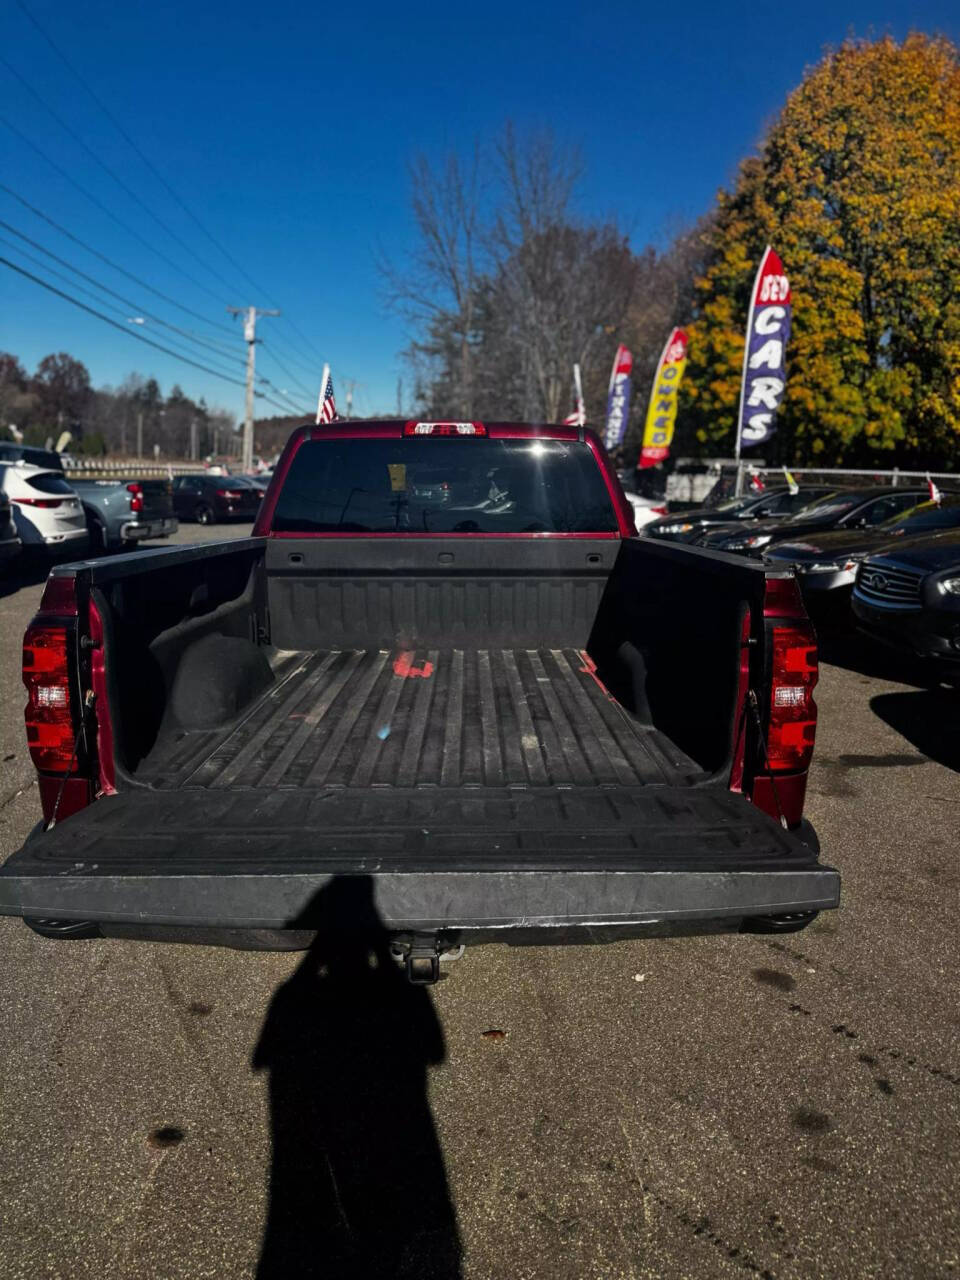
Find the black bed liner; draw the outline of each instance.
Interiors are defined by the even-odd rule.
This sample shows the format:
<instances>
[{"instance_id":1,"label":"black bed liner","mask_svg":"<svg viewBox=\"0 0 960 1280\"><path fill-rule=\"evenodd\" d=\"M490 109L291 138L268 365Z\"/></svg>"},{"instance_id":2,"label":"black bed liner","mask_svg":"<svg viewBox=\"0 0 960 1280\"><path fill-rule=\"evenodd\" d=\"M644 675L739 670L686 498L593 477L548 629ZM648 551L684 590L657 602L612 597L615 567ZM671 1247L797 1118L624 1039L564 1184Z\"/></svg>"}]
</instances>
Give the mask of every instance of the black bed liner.
<instances>
[{"instance_id":1,"label":"black bed liner","mask_svg":"<svg viewBox=\"0 0 960 1280\"><path fill-rule=\"evenodd\" d=\"M598 681L590 658L577 649L327 650L293 659L275 687L228 733L184 734L160 747L140 777L157 787L296 789L406 787L595 786L687 785L702 778L701 770L663 735L631 718Z\"/></svg>"},{"instance_id":2,"label":"black bed liner","mask_svg":"<svg viewBox=\"0 0 960 1280\"><path fill-rule=\"evenodd\" d=\"M385 928L472 940L519 937L525 931L623 929L666 922L816 910L837 905L840 879L800 839L702 771L664 736L628 714L598 680L591 661L579 649L401 651L382 649L280 655L277 684L224 732L167 734L131 785L44 832L37 830L0 870L0 913L139 926L265 930L309 929L318 898L337 879L369 879L372 900Z\"/></svg>"}]
</instances>

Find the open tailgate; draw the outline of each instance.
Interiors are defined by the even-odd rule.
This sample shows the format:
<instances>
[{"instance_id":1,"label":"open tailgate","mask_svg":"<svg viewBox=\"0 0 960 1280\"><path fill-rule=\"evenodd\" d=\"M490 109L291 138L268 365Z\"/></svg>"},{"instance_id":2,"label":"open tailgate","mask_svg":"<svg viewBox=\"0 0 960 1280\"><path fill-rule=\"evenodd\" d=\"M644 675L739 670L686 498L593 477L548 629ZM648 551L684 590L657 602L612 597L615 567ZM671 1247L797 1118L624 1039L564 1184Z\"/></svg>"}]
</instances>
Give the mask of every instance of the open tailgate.
<instances>
[{"instance_id":1,"label":"open tailgate","mask_svg":"<svg viewBox=\"0 0 960 1280\"><path fill-rule=\"evenodd\" d=\"M527 788L374 788L360 796L342 787L317 791L237 789L218 794L202 788L171 791L133 790L102 799L46 832L38 829L0 870L0 914L121 923L273 929L309 926L314 897L336 877L369 877L378 913L389 930L476 931L656 923L663 921L818 910L839 905L839 876L803 843L740 796L716 788L610 788L593 789Z\"/></svg>"}]
</instances>

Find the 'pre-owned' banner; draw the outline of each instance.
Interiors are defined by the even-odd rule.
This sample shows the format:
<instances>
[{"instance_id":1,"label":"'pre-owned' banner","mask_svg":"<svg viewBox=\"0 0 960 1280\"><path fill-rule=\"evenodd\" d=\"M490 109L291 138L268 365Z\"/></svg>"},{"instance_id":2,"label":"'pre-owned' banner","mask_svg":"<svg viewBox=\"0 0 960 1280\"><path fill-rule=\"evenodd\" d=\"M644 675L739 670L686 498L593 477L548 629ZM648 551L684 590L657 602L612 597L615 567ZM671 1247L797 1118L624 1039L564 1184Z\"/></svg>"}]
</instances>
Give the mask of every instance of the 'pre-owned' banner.
<instances>
[{"instance_id":1,"label":"'pre-owned' banner","mask_svg":"<svg viewBox=\"0 0 960 1280\"><path fill-rule=\"evenodd\" d=\"M687 358L687 336L682 329L676 328L670 334L658 364L646 420L640 460L640 467L649 467L661 462L668 456L673 436L677 412L677 397Z\"/></svg>"},{"instance_id":2,"label":"'pre-owned' banner","mask_svg":"<svg viewBox=\"0 0 960 1280\"><path fill-rule=\"evenodd\" d=\"M747 326L739 421L739 448L751 447L769 440L775 430L774 419L786 386L785 351L791 324L791 297L790 286L778 254L768 245L759 265L752 294Z\"/></svg>"},{"instance_id":3,"label":"'pre-owned' banner","mask_svg":"<svg viewBox=\"0 0 960 1280\"><path fill-rule=\"evenodd\" d=\"M632 367L632 354L622 343L617 349L610 380L604 436L604 443L607 450L612 451L622 444L628 420L631 389L630 378Z\"/></svg>"}]
</instances>

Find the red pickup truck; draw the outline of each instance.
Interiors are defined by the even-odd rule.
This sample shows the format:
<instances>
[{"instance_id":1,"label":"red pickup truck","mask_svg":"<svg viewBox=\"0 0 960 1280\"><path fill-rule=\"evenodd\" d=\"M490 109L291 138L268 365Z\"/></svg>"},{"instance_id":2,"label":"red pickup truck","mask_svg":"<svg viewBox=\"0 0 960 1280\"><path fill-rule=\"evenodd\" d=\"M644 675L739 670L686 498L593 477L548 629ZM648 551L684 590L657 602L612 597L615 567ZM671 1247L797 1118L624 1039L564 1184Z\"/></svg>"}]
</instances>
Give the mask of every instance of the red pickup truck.
<instances>
[{"instance_id":1,"label":"red pickup truck","mask_svg":"<svg viewBox=\"0 0 960 1280\"><path fill-rule=\"evenodd\" d=\"M839 903L839 876L819 861L816 837L801 815L815 732L816 641L792 576L743 558L635 536L632 513L597 437L587 429L532 425L379 421L299 428L287 443L249 539L155 550L55 568L23 644L27 731L45 819L0 870L0 909L52 937L104 935L280 948L309 945L334 882L361 886L414 978L436 978L439 958L467 943L585 940L720 927L788 931Z\"/></svg>"}]
</instances>

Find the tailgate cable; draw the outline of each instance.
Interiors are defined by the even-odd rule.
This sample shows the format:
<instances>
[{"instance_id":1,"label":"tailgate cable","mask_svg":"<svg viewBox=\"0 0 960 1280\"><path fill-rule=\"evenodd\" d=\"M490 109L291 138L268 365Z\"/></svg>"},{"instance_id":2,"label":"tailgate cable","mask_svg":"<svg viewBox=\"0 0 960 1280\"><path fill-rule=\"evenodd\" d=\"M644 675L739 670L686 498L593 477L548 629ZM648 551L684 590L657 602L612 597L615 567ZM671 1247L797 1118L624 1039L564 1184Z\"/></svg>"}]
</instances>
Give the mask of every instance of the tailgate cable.
<instances>
[{"instance_id":1,"label":"tailgate cable","mask_svg":"<svg viewBox=\"0 0 960 1280\"><path fill-rule=\"evenodd\" d=\"M57 815L62 798L66 782L71 776L77 756L81 736L85 733L87 718L94 705L96 695L92 689L85 694L81 710L80 724L74 740L72 753L67 772L63 776L57 794L50 820L44 827L44 832L49 831L56 825Z\"/></svg>"},{"instance_id":2,"label":"tailgate cable","mask_svg":"<svg viewBox=\"0 0 960 1280\"><path fill-rule=\"evenodd\" d=\"M768 755L766 742L759 710L759 705L756 693L753 689L749 689L747 697L747 701L752 711L758 734L758 739L766 769L767 769L779 821L783 829L790 830L782 808L775 776Z\"/></svg>"}]
</instances>

